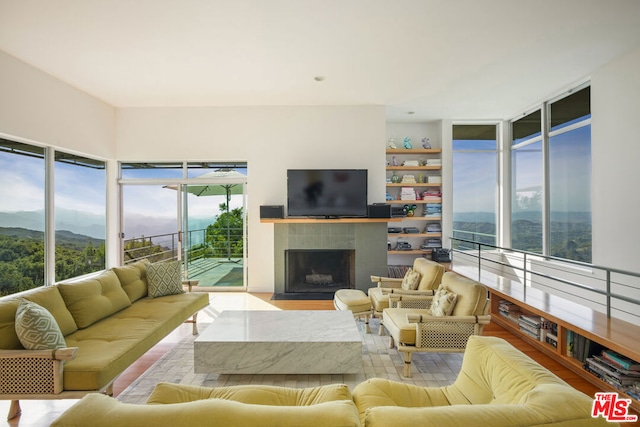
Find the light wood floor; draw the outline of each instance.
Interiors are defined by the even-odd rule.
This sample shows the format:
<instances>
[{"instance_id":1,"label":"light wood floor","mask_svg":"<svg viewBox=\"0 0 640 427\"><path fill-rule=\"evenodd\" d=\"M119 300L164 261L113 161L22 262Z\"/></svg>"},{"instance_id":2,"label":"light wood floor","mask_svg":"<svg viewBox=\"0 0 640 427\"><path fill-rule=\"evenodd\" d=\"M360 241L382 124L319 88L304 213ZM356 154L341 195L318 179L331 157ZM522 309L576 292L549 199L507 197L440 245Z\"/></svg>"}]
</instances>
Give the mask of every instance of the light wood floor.
<instances>
[{"instance_id":1,"label":"light wood floor","mask_svg":"<svg viewBox=\"0 0 640 427\"><path fill-rule=\"evenodd\" d=\"M492 323L484 328L484 334L503 338L574 387L588 395L593 396L597 388L568 369L552 358L540 352L533 347L499 326ZM114 383L114 395L117 396L121 392L157 360L185 337L191 333L191 325L184 324L150 350L120 376ZM7 422L5 426L38 427L47 426L76 401L70 400L54 400L50 401L21 401L23 414ZM333 310L333 301L270 300L272 294L253 293L252 295L267 303L284 310ZM8 411L9 404L5 401L0 401L0 420ZM640 425L640 423L625 423L623 427Z\"/></svg>"}]
</instances>

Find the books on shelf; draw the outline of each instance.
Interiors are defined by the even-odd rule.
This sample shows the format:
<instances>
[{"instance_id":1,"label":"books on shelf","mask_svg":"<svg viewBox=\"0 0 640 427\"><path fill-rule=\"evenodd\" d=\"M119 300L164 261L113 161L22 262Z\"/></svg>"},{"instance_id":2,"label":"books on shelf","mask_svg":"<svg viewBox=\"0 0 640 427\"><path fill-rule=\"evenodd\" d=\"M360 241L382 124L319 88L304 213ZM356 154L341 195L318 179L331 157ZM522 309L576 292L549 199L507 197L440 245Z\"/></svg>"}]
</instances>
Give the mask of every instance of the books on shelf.
<instances>
[{"instance_id":1,"label":"books on shelf","mask_svg":"<svg viewBox=\"0 0 640 427\"><path fill-rule=\"evenodd\" d=\"M502 315L506 317L514 323L518 323L519 318L521 311L520 307L508 301L504 300L500 300L498 304L498 312Z\"/></svg>"},{"instance_id":2,"label":"books on shelf","mask_svg":"<svg viewBox=\"0 0 640 427\"><path fill-rule=\"evenodd\" d=\"M400 196L400 200L416 200L416 194L414 188L410 187L402 187L401 189Z\"/></svg>"},{"instance_id":3,"label":"books on shelf","mask_svg":"<svg viewBox=\"0 0 640 427\"><path fill-rule=\"evenodd\" d=\"M426 159L426 165L429 166L441 166L442 164L442 163L441 159Z\"/></svg>"},{"instance_id":4,"label":"books on shelf","mask_svg":"<svg viewBox=\"0 0 640 427\"><path fill-rule=\"evenodd\" d=\"M442 183L442 177L437 175L429 175L427 178L427 182L430 183Z\"/></svg>"},{"instance_id":5,"label":"books on shelf","mask_svg":"<svg viewBox=\"0 0 640 427\"><path fill-rule=\"evenodd\" d=\"M424 216L427 217L441 217L442 215L442 205L439 203L427 203L425 206L424 212Z\"/></svg>"},{"instance_id":6,"label":"books on shelf","mask_svg":"<svg viewBox=\"0 0 640 427\"><path fill-rule=\"evenodd\" d=\"M604 358L610 363L620 369L628 371L636 371L640 376L640 363L632 360L612 350L604 350L602 353L603 358Z\"/></svg>"},{"instance_id":7,"label":"books on shelf","mask_svg":"<svg viewBox=\"0 0 640 427\"><path fill-rule=\"evenodd\" d=\"M426 225L425 229L425 233L440 233L442 232L442 228L440 223L430 223Z\"/></svg>"}]
</instances>

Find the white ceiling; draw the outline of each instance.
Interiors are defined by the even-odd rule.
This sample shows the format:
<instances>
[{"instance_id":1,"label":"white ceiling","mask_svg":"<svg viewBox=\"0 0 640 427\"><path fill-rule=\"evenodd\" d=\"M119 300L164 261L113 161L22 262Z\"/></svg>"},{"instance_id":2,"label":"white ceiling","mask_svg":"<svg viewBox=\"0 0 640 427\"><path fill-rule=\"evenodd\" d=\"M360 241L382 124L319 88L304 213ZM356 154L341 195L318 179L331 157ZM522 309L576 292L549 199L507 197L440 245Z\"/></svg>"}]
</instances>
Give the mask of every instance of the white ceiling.
<instances>
[{"instance_id":1,"label":"white ceiling","mask_svg":"<svg viewBox=\"0 0 640 427\"><path fill-rule=\"evenodd\" d=\"M389 120L476 119L508 118L548 96L588 77L590 72L612 59L640 45L640 0L204 0L0 0L0 49L112 105L122 107L181 106L312 105L386 105ZM322 82L315 81L314 76L325 76Z\"/></svg>"}]
</instances>

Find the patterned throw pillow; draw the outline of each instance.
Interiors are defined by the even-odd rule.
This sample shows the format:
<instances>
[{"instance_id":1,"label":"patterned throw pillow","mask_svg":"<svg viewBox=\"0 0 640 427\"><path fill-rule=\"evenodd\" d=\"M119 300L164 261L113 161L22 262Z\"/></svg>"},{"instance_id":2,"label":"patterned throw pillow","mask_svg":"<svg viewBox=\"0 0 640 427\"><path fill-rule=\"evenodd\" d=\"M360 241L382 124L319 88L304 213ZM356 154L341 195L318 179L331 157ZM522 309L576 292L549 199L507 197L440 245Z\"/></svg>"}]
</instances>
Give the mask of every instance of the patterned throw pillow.
<instances>
[{"instance_id":1,"label":"patterned throw pillow","mask_svg":"<svg viewBox=\"0 0 640 427\"><path fill-rule=\"evenodd\" d=\"M420 273L416 271L411 268L409 268L406 273L402 282L402 289L407 290L417 290L421 277Z\"/></svg>"},{"instance_id":2,"label":"patterned throw pillow","mask_svg":"<svg viewBox=\"0 0 640 427\"><path fill-rule=\"evenodd\" d=\"M182 282L181 261L171 261L167 262L160 262L147 265L148 295L151 298L184 293Z\"/></svg>"},{"instance_id":3,"label":"patterned throw pillow","mask_svg":"<svg viewBox=\"0 0 640 427\"><path fill-rule=\"evenodd\" d=\"M451 315L457 299L457 294L449 291L443 288L439 288L434 295L430 309L430 314L433 316L438 316L438 317Z\"/></svg>"},{"instance_id":4,"label":"patterned throw pillow","mask_svg":"<svg viewBox=\"0 0 640 427\"><path fill-rule=\"evenodd\" d=\"M16 334L22 345L25 349L34 350L41 350L63 348L67 347L63 335L55 319L48 310L41 306L25 299L21 299L16 312L15 323Z\"/></svg>"}]
</instances>

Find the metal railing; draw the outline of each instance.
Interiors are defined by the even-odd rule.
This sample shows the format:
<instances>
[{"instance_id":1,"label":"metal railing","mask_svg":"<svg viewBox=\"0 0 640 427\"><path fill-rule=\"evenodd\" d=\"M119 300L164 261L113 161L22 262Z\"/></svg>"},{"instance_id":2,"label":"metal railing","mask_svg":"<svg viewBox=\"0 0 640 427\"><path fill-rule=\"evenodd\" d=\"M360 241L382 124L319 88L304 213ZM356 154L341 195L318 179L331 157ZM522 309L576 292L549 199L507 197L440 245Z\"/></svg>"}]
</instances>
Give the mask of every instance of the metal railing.
<instances>
[{"instance_id":1,"label":"metal railing","mask_svg":"<svg viewBox=\"0 0 640 427\"><path fill-rule=\"evenodd\" d=\"M452 245L452 251L477 259L478 280L480 280L483 269L483 262L502 266L521 271L523 276L523 291L526 296L527 280L531 286L533 277L542 278L605 297L606 317L611 318L612 300L623 301L636 306L634 312L629 314L636 315L640 310L640 300L618 293L612 292L612 274L640 279L640 274L633 272L576 261L515 249L502 247L457 237L451 237ZM591 280L602 280L604 284L604 290L575 281L528 268L531 263L540 260L552 261L556 263L556 267L550 263L544 268L560 270L560 266L572 266L590 271L597 271L604 275L603 280L592 276ZM489 249L502 255L509 254L520 254L522 258L522 266L483 256L483 249ZM636 286L634 289L640 291Z\"/></svg>"},{"instance_id":2,"label":"metal railing","mask_svg":"<svg viewBox=\"0 0 640 427\"><path fill-rule=\"evenodd\" d=\"M180 232L135 237L123 240L123 258L125 264L147 259L153 262L178 259ZM242 228L229 228L229 238L220 238L213 243L207 240L206 233L207 229L188 230L186 242L187 246L187 261L190 263L205 258L243 258L243 252L242 247L232 247L232 242L242 238Z\"/></svg>"}]
</instances>

